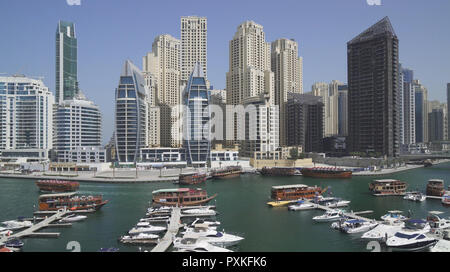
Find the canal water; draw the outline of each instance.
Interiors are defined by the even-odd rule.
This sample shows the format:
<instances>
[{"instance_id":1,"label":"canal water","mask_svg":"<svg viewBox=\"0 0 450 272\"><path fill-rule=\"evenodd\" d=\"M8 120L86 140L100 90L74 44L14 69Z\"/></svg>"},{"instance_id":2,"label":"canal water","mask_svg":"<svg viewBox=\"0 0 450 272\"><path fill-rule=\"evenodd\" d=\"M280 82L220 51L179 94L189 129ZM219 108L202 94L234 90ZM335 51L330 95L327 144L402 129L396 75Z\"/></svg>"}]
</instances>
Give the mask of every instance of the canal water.
<instances>
[{"instance_id":1,"label":"canal water","mask_svg":"<svg viewBox=\"0 0 450 272\"><path fill-rule=\"evenodd\" d=\"M421 203L404 200L400 197L374 197L369 193L368 185L375 177L354 177L349 180L304 178L300 176L290 177L267 177L256 175L244 175L238 178L223 180L208 180L204 185L198 186L206 189L210 195L218 192L218 197L209 204L216 205L219 214L216 219L222 223L220 229L245 237L243 242L231 249L236 251L253 252L351 252L368 251L367 244L359 239L360 235L349 235L330 229L330 223L314 223L312 217L324 213L318 210L306 211L289 211L286 207L272 208L266 205L272 186L277 185L299 184L316 185L323 187L330 186L333 195L352 201L347 210L360 211L373 209L373 213L364 216L377 219L389 210L411 211L414 218L425 218L429 210L444 211L446 217L450 216L449 209L441 205L440 201L430 199ZM117 240L136 224L140 218L144 217L151 198L151 192L157 189L179 187L171 183L139 184L120 184L80 183L80 194L101 194L110 202L95 214L89 214L85 221L75 223L69 228L53 229L49 228L41 231L52 232L60 232L60 238L42 239L32 238L24 239L23 251L29 252L68 251L67 245L71 240L79 243L82 251L96 252L103 247L116 247L123 251L139 251L139 246L120 245ZM19 216L32 217L40 193L32 180L0 179L0 222L15 219ZM425 192L427 180L434 178L445 179L446 186L450 185L450 162L427 168L420 168L379 178L393 178L408 182L409 186L408 190L417 190ZM142 250L151 249L142 246Z\"/></svg>"}]
</instances>

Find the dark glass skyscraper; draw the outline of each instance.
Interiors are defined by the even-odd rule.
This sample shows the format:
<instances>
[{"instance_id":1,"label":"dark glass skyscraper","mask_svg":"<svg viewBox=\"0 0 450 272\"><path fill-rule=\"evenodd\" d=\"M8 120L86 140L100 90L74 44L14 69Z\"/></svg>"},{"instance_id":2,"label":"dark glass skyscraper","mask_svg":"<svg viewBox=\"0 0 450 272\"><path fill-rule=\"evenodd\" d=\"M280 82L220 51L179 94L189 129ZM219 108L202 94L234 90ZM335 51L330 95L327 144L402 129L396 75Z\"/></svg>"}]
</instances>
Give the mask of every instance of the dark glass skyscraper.
<instances>
[{"instance_id":1,"label":"dark glass skyscraper","mask_svg":"<svg viewBox=\"0 0 450 272\"><path fill-rule=\"evenodd\" d=\"M207 80L203 73L203 69L198 62L194 67L193 71L183 94L183 99L186 110L184 113L184 133L183 145L186 151L186 158L188 165L196 167L205 167L210 159L210 118L209 103L210 99L206 84Z\"/></svg>"},{"instance_id":2,"label":"dark glass skyscraper","mask_svg":"<svg viewBox=\"0 0 450 272\"><path fill-rule=\"evenodd\" d=\"M387 16L386 17L375 24L347 43L348 65L348 84L349 144L349 152L373 152L390 157L398 155L399 149L399 132L398 128L399 118L397 102L399 89L399 41Z\"/></svg>"},{"instance_id":3,"label":"dark glass skyscraper","mask_svg":"<svg viewBox=\"0 0 450 272\"><path fill-rule=\"evenodd\" d=\"M77 40L75 34L74 24L70 22L60 21L59 20L56 32L56 102L60 103L64 100L73 99L78 93L77 68Z\"/></svg>"},{"instance_id":4,"label":"dark glass skyscraper","mask_svg":"<svg viewBox=\"0 0 450 272\"><path fill-rule=\"evenodd\" d=\"M146 145L146 115L147 107L145 99L147 93L143 76L140 70L127 59L124 66L115 95L116 99L115 122L116 152L118 161L132 163L137 161L140 149Z\"/></svg>"}]
</instances>

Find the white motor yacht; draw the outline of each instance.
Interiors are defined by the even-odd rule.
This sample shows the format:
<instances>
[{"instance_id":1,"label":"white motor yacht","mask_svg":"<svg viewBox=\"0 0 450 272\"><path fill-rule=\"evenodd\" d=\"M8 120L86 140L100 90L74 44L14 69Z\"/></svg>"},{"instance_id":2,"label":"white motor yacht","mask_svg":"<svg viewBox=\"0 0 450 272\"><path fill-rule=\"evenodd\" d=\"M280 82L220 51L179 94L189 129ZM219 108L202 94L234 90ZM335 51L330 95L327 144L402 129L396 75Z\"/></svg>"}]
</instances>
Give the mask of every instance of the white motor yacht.
<instances>
[{"instance_id":1,"label":"white motor yacht","mask_svg":"<svg viewBox=\"0 0 450 272\"><path fill-rule=\"evenodd\" d=\"M365 232L366 232L374 228L378 225L378 223L374 221L369 221L358 219L352 219L346 221L340 220L342 221L332 223L331 227L335 229L337 229L345 233L350 234Z\"/></svg>"},{"instance_id":2,"label":"white motor yacht","mask_svg":"<svg viewBox=\"0 0 450 272\"><path fill-rule=\"evenodd\" d=\"M439 216L445 213L438 211L430 211L428 216L427 217L427 221L430 226L432 232L434 232L436 230L440 230L449 229L450 227L450 220L448 219L442 218Z\"/></svg>"},{"instance_id":3,"label":"white motor yacht","mask_svg":"<svg viewBox=\"0 0 450 272\"><path fill-rule=\"evenodd\" d=\"M210 227L216 226L216 227L220 225L220 222L218 221L212 221L204 220L200 218L196 218L190 225L190 227L193 227L198 224L206 225Z\"/></svg>"},{"instance_id":4,"label":"white motor yacht","mask_svg":"<svg viewBox=\"0 0 450 272\"><path fill-rule=\"evenodd\" d=\"M325 214L318 216L313 217L313 220L317 222L329 222L339 220L343 217L343 212L340 210L328 210L330 211L326 211Z\"/></svg>"},{"instance_id":5,"label":"white motor yacht","mask_svg":"<svg viewBox=\"0 0 450 272\"><path fill-rule=\"evenodd\" d=\"M402 215L403 212L402 211L394 210L392 211L388 211L388 213L380 217L384 221L396 221L400 220L401 221L409 219L407 217Z\"/></svg>"},{"instance_id":6,"label":"white motor yacht","mask_svg":"<svg viewBox=\"0 0 450 272\"><path fill-rule=\"evenodd\" d=\"M83 215L77 215L74 214L70 215L58 221L63 223L68 222L75 222L84 220L88 217Z\"/></svg>"},{"instance_id":7,"label":"white motor yacht","mask_svg":"<svg viewBox=\"0 0 450 272\"><path fill-rule=\"evenodd\" d=\"M205 215L209 215L213 216L217 214L217 212L208 208L199 208L195 209L189 209L182 211L185 214L196 215L194 214Z\"/></svg>"},{"instance_id":8,"label":"white motor yacht","mask_svg":"<svg viewBox=\"0 0 450 272\"><path fill-rule=\"evenodd\" d=\"M193 238L201 240L204 240L213 245L225 247L235 245L245 239L242 237L214 230L209 229L203 230L188 228L184 234L183 238Z\"/></svg>"},{"instance_id":9,"label":"white motor yacht","mask_svg":"<svg viewBox=\"0 0 450 272\"><path fill-rule=\"evenodd\" d=\"M406 194L403 198L406 200L421 202L422 202L426 200L426 196L419 192L408 192L410 193L406 193Z\"/></svg>"},{"instance_id":10,"label":"white motor yacht","mask_svg":"<svg viewBox=\"0 0 450 272\"><path fill-rule=\"evenodd\" d=\"M293 211L304 210L309 210L314 209L318 206L315 204L303 201L299 201L295 204L288 206L288 209Z\"/></svg>"},{"instance_id":11,"label":"white motor yacht","mask_svg":"<svg viewBox=\"0 0 450 272\"><path fill-rule=\"evenodd\" d=\"M159 237L159 235L147 233L139 233L139 234L131 236L122 236L121 239L124 240L149 240L158 239Z\"/></svg>"},{"instance_id":12,"label":"white motor yacht","mask_svg":"<svg viewBox=\"0 0 450 272\"><path fill-rule=\"evenodd\" d=\"M5 221L0 224L0 227L4 229L5 230L17 230L30 227L33 225L31 221L13 220L9 220L11 221Z\"/></svg>"},{"instance_id":13,"label":"white motor yacht","mask_svg":"<svg viewBox=\"0 0 450 272\"><path fill-rule=\"evenodd\" d=\"M395 235L391 237L386 241L386 245L393 250L406 251L415 251L425 249L434 246L439 240L433 237L429 237L425 234L419 233L408 233L400 231L400 232L395 233Z\"/></svg>"},{"instance_id":14,"label":"white motor yacht","mask_svg":"<svg viewBox=\"0 0 450 272\"><path fill-rule=\"evenodd\" d=\"M190 251L199 252L232 252L232 251L224 248L213 245L204 240L201 240L193 238L176 238L173 242L173 246L180 251L185 251L192 252Z\"/></svg>"},{"instance_id":15,"label":"white motor yacht","mask_svg":"<svg viewBox=\"0 0 450 272\"><path fill-rule=\"evenodd\" d=\"M166 230L166 227L149 225L147 226L139 227L137 226L131 229L128 233L131 235L136 235L140 233L158 233L162 232Z\"/></svg>"},{"instance_id":16,"label":"white motor yacht","mask_svg":"<svg viewBox=\"0 0 450 272\"><path fill-rule=\"evenodd\" d=\"M379 224L376 227L369 231L364 233L361 238L373 241L373 240L380 241L384 241L384 242L389 238L393 236L396 232L400 231L404 228L405 224L404 222L399 220L395 221L391 220L393 221L385 221Z\"/></svg>"}]
</instances>

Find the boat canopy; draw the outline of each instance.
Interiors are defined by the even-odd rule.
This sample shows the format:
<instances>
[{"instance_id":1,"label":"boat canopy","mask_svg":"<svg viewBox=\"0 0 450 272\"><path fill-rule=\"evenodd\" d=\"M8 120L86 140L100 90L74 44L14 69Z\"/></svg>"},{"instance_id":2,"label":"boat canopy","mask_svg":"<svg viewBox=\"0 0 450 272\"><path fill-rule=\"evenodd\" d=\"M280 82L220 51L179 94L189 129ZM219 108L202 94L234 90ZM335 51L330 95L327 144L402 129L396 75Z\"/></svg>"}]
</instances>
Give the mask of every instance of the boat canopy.
<instances>
[{"instance_id":1,"label":"boat canopy","mask_svg":"<svg viewBox=\"0 0 450 272\"><path fill-rule=\"evenodd\" d=\"M400 180L390 179L383 179L379 180L374 180L374 182L384 183L393 182L397 182Z\"/></svg>"},{"instance_id":2,"label":"boat canopy","mask_svg":"<svg viewBox=\"0 0 450 272\"><path fill-rule=\"evenodd\" d=\"M295 185L287 185L277 186L273 186L272 189L278 190L287 189L302 188L306 188L309 186L302 184L297 184Z\"/></svg>"},{"instance_id":3,"label":"boat canopy","mask_svg":"<svg viewBox=\"0 0 450 272\"><path fill-rule=\"evenodd\" d=\"M418 233L414 234L408 234L401 232L397 232L395 235L395 237L407 239L410 240L408 239L412 239L418 236L419 235Z\"/></svg>"},{"instance_id":4,"label":"boat canopy","mask_svg":"<svg viewBox=\"0 0 450 272\"><path fill-rule=\"evenodd\" d=\"M50 194L46 194L40 195L39 199L47 198L58 197L64 197L69 196L69 197L77 194L77 192L69 192L71 193L66 193Z\"/></svg>"},{"instance_id":5,"label":"boat canopy","mask_svg":"<svg viewBox=\"0 0 450 272\"><path fill-rule=\"evenodd\" d=\"M388 211L389 214L400 214L404 212L399 210L394 210L392 211Z\"/></svg>"},{"instance_id":6,"label":"boat canopy","mask_svg":"<svg viewBox=\"0 0 450 272\"><path fill-rule=\"evenodd\" d=\"M153 191L152 194L164 193L177 192L186 192L192 189L186 188L176 188L174 189L161 189Z\"/></svg>"},{"instance_id":7,"label":"boat canopy","mask_svg":"<svg viewBox=\"0 0 450 272\"><path fill-rule=\"evenodd\" d=\"M352 224L363 223L367 221L359 219L358 219L355 219L347 221L348 223Z\"/></svg>"},{"instance_id":8,"label":"boat canopy","mask_svg":"<svg viewBox=\"0 0 450 272\"><path fill-rule=\"evenodd\" d=\"M427 222L421 219L411 219L407 221L407 223L416 224L423 224L427 223Z\"/></svg>"},{"instance_id":9,"label":"boat canopy","mask_svg":"<svg viewBox=\"0 0 450 272\"><path fill-rule=\"evenodd\" d=\"M429 214L433 215L437 215L444 214L444 212L440 211L429 211Z\"/></svg>"}]
</instances>

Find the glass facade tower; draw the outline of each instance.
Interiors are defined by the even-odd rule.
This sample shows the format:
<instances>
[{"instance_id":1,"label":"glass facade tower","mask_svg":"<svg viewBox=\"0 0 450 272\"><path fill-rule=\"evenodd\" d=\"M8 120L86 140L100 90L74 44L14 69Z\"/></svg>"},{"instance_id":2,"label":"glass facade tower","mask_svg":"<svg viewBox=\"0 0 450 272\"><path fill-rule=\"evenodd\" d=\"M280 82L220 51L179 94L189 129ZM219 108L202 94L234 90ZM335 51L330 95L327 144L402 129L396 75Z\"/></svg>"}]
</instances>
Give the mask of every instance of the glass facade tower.
<instances>
[{"instance_id":1,"label":"glass facade tower","mask_svg":"<svg viewBox=\"0 0 450 272\"><path fill-rule=\"evenodd\" d=\"M56 91L56 102L60 103L64 100L69 100L74 98L78 93L77 66L77 40L75 36L75 31L74 24L70 22L59 21L56 32L56 85L55 83Z\"/></svg>"},{"instance_id":2,"label":"glass facade tower","mask_svg":"<svg viewBox=\"0 0 450 272\"><path fill-rule=\"evenodd\" d=\"M210 117L209 102L210 100L209 93L207 89L207 80L203 72L201 65L197 63L190 77L187 85L183 94L183 99L186 110L184 114L184 137L183 144L186 151L186 158L188 165L196 167L206 167L210 159Z\"/></svg>"},{"instance_id":3,"label":"glass facade tower","mask_svg":"<svg viewBox=\"0 0 450 272\"><path fill-rule=\"evenodd\" d=\"M147 120L146 116L147 106L145 99L147 93L144 78L140 70L128 60L125 63L123 71L119 81L119 85L115 93L116 102L115 115L115 129L117 162L125 162L132 163L137 162L140 149L146 145L146 124Z\"/></svg>"}]
</instances>

